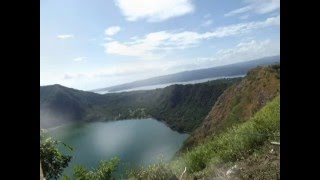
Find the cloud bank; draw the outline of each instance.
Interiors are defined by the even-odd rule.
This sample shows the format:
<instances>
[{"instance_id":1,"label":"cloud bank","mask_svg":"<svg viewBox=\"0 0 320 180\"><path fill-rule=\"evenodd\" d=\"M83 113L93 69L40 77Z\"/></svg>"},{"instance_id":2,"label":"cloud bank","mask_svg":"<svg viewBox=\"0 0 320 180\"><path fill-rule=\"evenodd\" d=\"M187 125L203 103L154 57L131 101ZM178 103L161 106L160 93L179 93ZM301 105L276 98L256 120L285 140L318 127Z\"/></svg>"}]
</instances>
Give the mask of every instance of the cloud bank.
<instances>
[{"instance_id":1,"label":"cloud bank","mask_svg":"<svg viewBox=\"0 0 320 180\"><path fill-rule=\"evenodd\" d=\"M105 35L110 36L112 36L118 33L119 31L120 33L121 28L118 26L114 26L107 28L105 31Z\"/></svg>"},{"instance_id":2,"label":"cloud bank","mask_svg":"<svg viewBox=\"0 0 320 180\"><path fill-rule=\"evenodd\" d=\"M271 26L280 26L280 16L276 16L274 17L270 17L263 21L256 21L244 23L235 24L227 26L217 28L216 30L202 33L191 31L172 32L164 31L153 32L145 35L144 37L135 37L133 40L125 42L120 42L115 40L107 42L103 45L105 48L105 52L109 54L113 54L117 55L138 57L144 59L156 58L163 54L163 52L171 50L184 49L188 48L193 47L200 43L201 41L216 38L220 38L239 35L240 34L248 33L255 30Z\"/></svg>"},{"instance_id":3,"label":"cloud bank","mask_svg":"<svg viewBox=\"0 0 320 180\"><path fill-rule=\"evenodd\" d=\"M244 3L247 4L246 6L233 10L223 15L227 17L239 15L247 13L263 14L272 12L279 9L280 7L280 0L245 0Z\"/></svg>"},{"instance_id":4,"label":"cloud bank","mask_svg":"<svg viewBox=\"0 0 320 180\"><path fill-rule=\"evenodd\" d=\"M149 22L157 22L166 20L171 18L188 14L193 12L195 8L191 1L192 0L116 0L116 4L120 9L122 13L126 18L126 20L131 21L136 21L141 19L145 19Z\"/></svg>"},{"instance_id":5,"label":"cloud bank","mask_svg":"<svg viewBox=\"0 0 320 180\"><path fill-rule=\"evenodd\" d=\"M59 34L61 35L57 35L58 40L59 39L63 39L61 40L66 39L74 38L74 35L72 34Z\"/></svg>"}]
</instances>

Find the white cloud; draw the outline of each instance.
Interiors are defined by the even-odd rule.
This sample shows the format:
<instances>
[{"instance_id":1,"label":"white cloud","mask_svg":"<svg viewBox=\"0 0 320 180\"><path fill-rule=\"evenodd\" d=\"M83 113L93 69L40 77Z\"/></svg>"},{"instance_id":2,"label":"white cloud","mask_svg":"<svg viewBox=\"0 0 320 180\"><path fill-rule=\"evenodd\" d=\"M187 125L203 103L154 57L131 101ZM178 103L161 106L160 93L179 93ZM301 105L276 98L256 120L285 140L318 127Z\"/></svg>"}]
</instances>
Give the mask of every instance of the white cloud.
<instances>
[{"instance_id":1,"label":"white cloud","mask_svg":"<svg viewBox=\"0 0 320 180\"><path fill-rule=\"evenodd\" d=\"M74 58L73 61L80 62L78 61L83 61L88 57L76 57L78 58Z\"/></svg>"},{"instance_id":2,"label":"white cloud","mask_svg":"<svg viewBox=\"0 0 320 180\"><path fill-rule=\"evenodd\" d=\"M47 77L51 78L56 77L59 79L52 79L51 84L58 82L63 85L79 89L88 90L99 88L106 86L110 86L142 79L148 78L153 76L157 76L171 73L171 67L178 67L178 64L175 64L175 61L171 61L166 61L138 61L111 66L103 67L99 69L95 69L89 70L85 72L75 72L63 73L63 75L58 77L53 75Z\"/></svg>"},{"instance_id":3,"label":"white cloud","mask_svg":"<svg viewBox=\"0 0 320 180\"><path fill-rule=\"evenodd\" d=\"M138 57L146 59L157 57L157 52L163 56L165 51L180 49L190 48L195 46L203 40L215 38L220 38L242 34L251 32L251 31L270 26L276 26L280 25L280 15L275 17L271 17L263 21L255 21L246 23L242 23L221 27L217 28L216 30L203 33L193 32L191 31L173 32L162 31L150 33L142 37L135 37L132 41L122 42L114 41L108 42L103 45L106 53L127 56L131 56Z\"/></svg>"},{"instance_id":4,"label":"white cloud","mask_svg":"<svg viewBox=\"0 0 320 180\"><path fill-rule=\"evenodd\" d=\"M194 11L194 6L191 1L192 0L146 0L116 0L116 4L120 9L122 13L126 18L129 21L135 21L141 19L145 19L149 22L154 22L166 20L170 18L184 15L190 13Z\"/></svg>"},{"instance_id":5,"label":"white cloud","mask_svg":"<svg viewBox=\"0 0 320 180\"><path fill-rule=\"evenodd\" d=\"M252 12L258 14L263 14L272 12L279 9L280 7L280 0L244 0L244 3L249 4L245 6L231 11L225 14L226 17L233 16L245 13Z\"/></svg>"},{"instance_id":6,"label":"white cloud","mask_svg":"<svg viewBox=\"0 0 320 180\"><path fill-rule=\"evenodd\" d=\"M280 0L248 0L250 3L251 1L254 7L254 12L261 14L263 14L267 13L272 12L280 8Z\"/></svg>"},{"instance_id":7,"label":"white cloud","mask_svg":"<svg viewBox=\"0 0 320 180\"><path fill-rule=\"evenodd\" d=\"M147 52L153 50L153 47L149 46L148 48L147 46L148 42L142 43L131 44L127 44L121 43L117 41L111 41L113 42L105 43L104 45L106 53L113 54L123 55L126 56L150 56L152 55Z\"/></svg>"},{"instance_id":8,"label":"white cloud","mask_svg":"<svg viewBox=\"0 0 320 180\"><path fill-rule=\"evenodd\" d=\"M280 42L277 40L271 40L267 39L263 40L256 40L252 39L250 40L245 40L240 42L233 47L218 50L217 52L208 57L199 57L195 59L192 58L188 59L172 59L166 58L159 61L146 61L140 60L132 62L129 62L119 65L104 67L83 73L65 73L60 80L67 85L73 83L88 89L101 88L106 82L109 86L146 78L179 72L189 70L205 68L229 64L251 60L257 59L269 56L278 55L280 54ZM89 83L92 86L89 88Z\"/></svg>"},{"instance_id":9,"label":"white cloud","mask_svg":"<svg viewBox=\"0 0 320 180\"><path fill-rule=\"evenodd\" d=\"M224 15L225 16L227 17L232 16L239 14L245 13L253 9L253 7L251 6L247 6L240 8L229 12Z\"/></svg>"},{"instance_id":10,"label":"white cloud","mask_svg":"<svg viewBox=\"0 0 320 180\"><path fill-rule=\"evenodd\" d=\"M238 61L256 59L268 56L276 55L280 54L280 43L276 42L271 42L270 40L266 40L262 41L250 40L252 41L243 42L239 43L235 48L225 49L220 50L217 52L217 56L223 60L232 60L237 59Z\"/></svg>"},{"instance_id":11,"label":"white cloud","mask_svg":"<svg viewBox=\"0 0 320 180\"><path fill-rule=\"evenodd\" d=\"M105 37L104 40L111 41L114 39L110 37Z\"/></svg>"},{"instance_id":12,"label":"white cloud","mask_svg":"<svg viewBox=\"0 0 320 180\"><path fill-rule=\"evenodd\" d=\"M170 61L161 61L163 62L157 61L135 61L137 62L132 62L120 65L110 66L105 68L95 69L95 70L91 72L81 73L66 73L63 75L63 79L67 80L68 79L73 79L86 78L90 79L95 78L104 78L109 77L107 78L124 76L126 77L140 74L141 75L146 75L144 74L159 72L157 73L165 72L172 67L177 66L176 62Z\"/></svg>"},{"instance_id":13,"label":"white cloud","mask_svg":"<svg viewBox=\"0 0 320 180\"><path fill-rule=\"evenodd\" d=\"M195 61L195 65L202 66L206 65L209 66L214 64L215 66L228 64L245 61L250 60L259 59L264 57L271 56L279 55L280 53L280 42L278 41L272 41L268 39L264 40L258 41L255 40L245 41L238 43L235 47L226 49L222 49L218 50L216 54L214 56L210 57L206 57L198 58L196 62Z\"/></svg>"},{"instance_id":14,"label":"white cloud","mask_svg":"<svg viewBox=\"0 0 320 180\"><path fill-rule=\"evenodd\" d=\"M214 22L213 21L209 19L210 20L207 20L200 25L203 26L205 27L210 25Z\"/></svg>"},{"instance_id":15,"label":"white cloud","mask_svg":"<svg viewBox=\"0 0 320 180\"><path fill-rule=\"evenodd\" d=\"M147 59L159 57L159 56L154 54L154 51L168 50L179 49L184 49L191 46L201 39L198 38L199 34L195 32L188 32L188 31L176 33L171 33L163 31L156 32L150 33L146 35L142 38L136 39L132 41L123 43L116 41L109 42L104 44L105 49L106 53L113 54L128 56L143 57L141 58Z\"/></svg>"},{"instance_id":16,"label":"white cloud","mask_svg":"<svg viewBox=\"0 0 320 180\"><path fill-rule=\"evenodd\" d=\"M280 15L276 16L275 16L267 19L266 21L266 25L275 25L280 26Z\"/></svg>"},{"instance_id":17,"label":"white cloud","mask_svg":"<svg viewBox=\"0 0 320 180\"><path fill-rule=\"evenodd\" d=\"M118 33L119 31L120 33L121 28L118 26L114 26L107 28L105 31L105 35L110 36L112 36Z\"/></svg>"},{"instance_id":18,"label":"white cloud","mask_svg":"<svg viewBox=\"0 0 320 180\"><path fill-rule=\"evenodd\" d=\"M72 34L60 34L62 35L57 35L57 38L60 39L65 39L74 38L74 35Z\"/></svg>"},{"instance_id":19,"label":"white cloud","mask_svg":"<svg viewBox=\"0 0 320 180\"><path fill-rule=\"evenodd\" d=\"M157 76L179 72L187 70L206 68L257 59L269 56L278 55L280 54L280 44L279 40L257 40L251 39L242 41L233 47L219 50L211 56L186 59L172 59L166 58L159 61L142 61L144 60L124 63L124 64L105 67L101 67L100 69L92 69L86 72L76 72L62 73L62 76L57 76L58 73L54 70L50 71L41 71L40 84L45 85L58 83L67 86L85 90L89 90L106 86L110 86L123 83L147 78Z\"/></svg>"}]
</instances>

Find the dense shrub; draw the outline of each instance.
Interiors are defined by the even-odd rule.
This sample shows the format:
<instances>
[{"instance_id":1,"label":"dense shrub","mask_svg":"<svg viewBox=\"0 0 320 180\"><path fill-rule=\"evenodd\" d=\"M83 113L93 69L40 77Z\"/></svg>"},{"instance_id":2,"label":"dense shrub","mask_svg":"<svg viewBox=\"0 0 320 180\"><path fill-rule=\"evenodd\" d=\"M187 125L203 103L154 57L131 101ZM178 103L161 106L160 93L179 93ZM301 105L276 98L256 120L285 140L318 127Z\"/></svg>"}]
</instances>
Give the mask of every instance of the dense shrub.
<instances>
[{"instance_id":1,"label":"dense shrub","mask_svg":"<svg viewBox=\"0 0 320 180\"><path fill-rule=\"evenodd\" d=\"M40 161L44 176L47 179L57 179L62 175L63 171L68 165L72 157L70 156L61 154L59 150L55 147L59 144L63 144L63 145L71 150L72 150L72 148L61 142L54 139L50 137L45 137L42 130L40 132Z\"/></svg>"},{"instance_id":2,"label":"dense shrub","mask_svg":"<svg viewBox=\"0 0 320 180\"><path fill-rule=\"evenodd\" d=\"M112 176L112 174L116 169L118 165L120 160L117 158L112 158L111 161L101 161L98 168L93 170L93 171L88 170L87 168L82 166L78 166L74 167L74 171L72 179L70 176L64 176L64 180L69 180L73 179L78 180L109 180L114 179Z\"/></svg>"}]
</instances>

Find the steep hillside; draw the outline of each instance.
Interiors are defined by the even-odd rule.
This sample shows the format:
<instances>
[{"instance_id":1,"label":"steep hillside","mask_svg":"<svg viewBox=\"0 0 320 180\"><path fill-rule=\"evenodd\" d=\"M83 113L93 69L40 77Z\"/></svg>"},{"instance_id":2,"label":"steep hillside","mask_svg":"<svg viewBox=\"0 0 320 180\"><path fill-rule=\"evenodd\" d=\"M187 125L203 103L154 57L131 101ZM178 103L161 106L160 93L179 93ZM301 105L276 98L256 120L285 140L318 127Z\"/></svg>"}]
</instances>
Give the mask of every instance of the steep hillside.
<instances>
[{"instance_id":1,"label":"steep hillside","mask_svg":"<svg viewBox=\"0 0 320 180\"><path fill-rule=\"evenodd\" d=\"M217 67L188 71L172 74L141 80L114 86L110 87L93 90L93 92L101 92L106 91L113 92L122 90L135 88L139 87L155 85L171 83L176 82L183 82L202 79L220 77L227 76L231 76L244 75L251 69L255 67L265 65L269 65L279 63L281 57L277 56L273 56L271 57L266 57L261 59L243 62L227 65Z\"/></svg>"},{"instance_id":2,"label":"steep hillside","mask_svg":"<svg viewBox=\"0 0 320 180\"><path fill-rule=\"evenodd\" d=\"M202 144L197 146L192 150L182 155L179 159L184 161L188 167L189 171L192 176L203 177L217 177L219 170L227 168L228 169L237 164L237 169L242 171L240 173L234 174L237 177L227 179L238 179L237 176L244 177L247 175L256 176L254 179L278 179L273 176L278 175L280 171L279 164L279 159L275 159L271 156L267 156L272 148L270 142L275 141L279 142L280 138L280 96L276 96L273 100L269 102L249 119L244 123L233 126L233 128L228 129L216 136L211 136ZM252 172L251 164L255 164L257 172ZM275 168L271 163L277 164ZM262 162L258 165L255 161ZM269 176L273 178L261 178ZM248 179L253 179L252 177Z\"/></svg>"},{"instance_id":3,"label":"steep hillside","mask_svg":"<svg viewBox=\"0 0 320 180\"><path fill-rule=\"evenodd\" d=\"M280 65L275 65L271 66L258 67L249 71L246 77L240 82L228 88L219 98L205 119L202 125L194 131L191 135L186 141L183 148L184 150L197 144L204 141L206 137L211 136L220 132L233 125L247 120L251 117L268 102L270 101L280 93Z\"/></svg>"},{"instance_id":4,"label":"steep hillside","mask_svg":"<svg viewBox=\"0 0 320 180\"><path fill-rule=\"evenodd\" d=\"M239 81L242 78L234 78L232 79L225 79L212 81L204 83L188 85L173 85L165 88L145 91L137 91L108 94L103 95L72 89L57 85L52 86L40 87L40 114L42 127L53 127L67 122L86 121L99 121L123 119L134 118L153 117L164 122L174 129L180 131L186 131L190 132L200 124L222 92L234 83Z\"/></svg>"},{"instance_id":5,"label":"steep hillside","mask_svg":"<svg viewBox=\"0 0 320 180\"><path fill-rule=\"evenodd\" d=\"M60 85L53 85L51 86L46 86L40 87L40 123L41 127L51 127L63 124L64 123L72 122L81 120L84 115L87 108L94 104L99 104L103 101L99 95L91 92L80 91L75 89L64 87Z\"/></svg>"},{"instance_id":6,"label":"steep hillside","mask_svg":"<svg viewBox=\"0 0 320 180\"><path fill-rule=\"evenodd\" d=\"M129 175L130 179L149 179L145 177L152 177L156 174L160 174L168 179L173 176L173 179L182 179L186 180L201 179L279 179L280 171L280 147L270 144L274 141L279 142L280 138L280 96L277 96L254 114L254 115L243 123L235 125L231 128L226 129L217 135L210 135L204 142L185 152L168 163L160 163L136 170L133 170Z\"/></svg>"}]
</instances>

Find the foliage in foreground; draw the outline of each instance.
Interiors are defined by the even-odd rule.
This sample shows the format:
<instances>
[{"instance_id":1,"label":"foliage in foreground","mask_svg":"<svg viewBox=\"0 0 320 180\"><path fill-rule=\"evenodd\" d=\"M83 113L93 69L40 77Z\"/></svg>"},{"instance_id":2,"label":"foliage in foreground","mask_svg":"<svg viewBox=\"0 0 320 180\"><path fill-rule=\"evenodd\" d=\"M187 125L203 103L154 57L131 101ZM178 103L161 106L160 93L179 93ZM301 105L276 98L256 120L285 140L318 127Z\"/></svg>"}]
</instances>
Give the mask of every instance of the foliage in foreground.
<instances>
[{"instance_id":1,"label":"foliage in foreground","mask_svg":"<svg viewBox=\"0 0 320 180\"><path fill-rule=\"evenodd\" d=\"M87 168L82 166L78 166L74 167L74 171L73 178L77 180L107 180L114 179L112 176L112 174L116 169L119 164L120 160L117 158L112 158L111 161L101 161L98 168L93 170L93 171L88 170ZM72 178L68 176L64 176L63 179L66 180L71 180Z\"/></svg>"},{"instance_id":2,"label":"foliage in foreground","mask_svg":"<svg viewBox=\"0 0 320 180\"><path fill-rule=\"evenodd\" d=\"M43 131L40 131L40 159L43 172L45 178L48 179L57 179L62 175L64 168L66 168L71 160L71 156L61 154L57 148L55 147L59 144L63 144L66 147L72 150L72 148L61 142L54 139L50 137L49 138L45 138L43 134Z\"/></svg>"},{"instance_id":3,"label":"foliage in foreground","mask_svg":"<svg viewBox=\"0 0 320 180\"><path fill-rule=\"evenodd\" d=\"M255 116L248 121L242 124L233 127L221 134L212 138L205 143L182 155L178 160L183 160L189 172L196 172L202 170L207 167L208 164L214 162L216 163L221 162L233 162L243 158L247 155L251 153L256 149L260 147L262 144L268 140L279 140L280 126L280 95L273 100L273 101L269 103L263 108L255 114Z\"/></svg>"}]
</instances>

